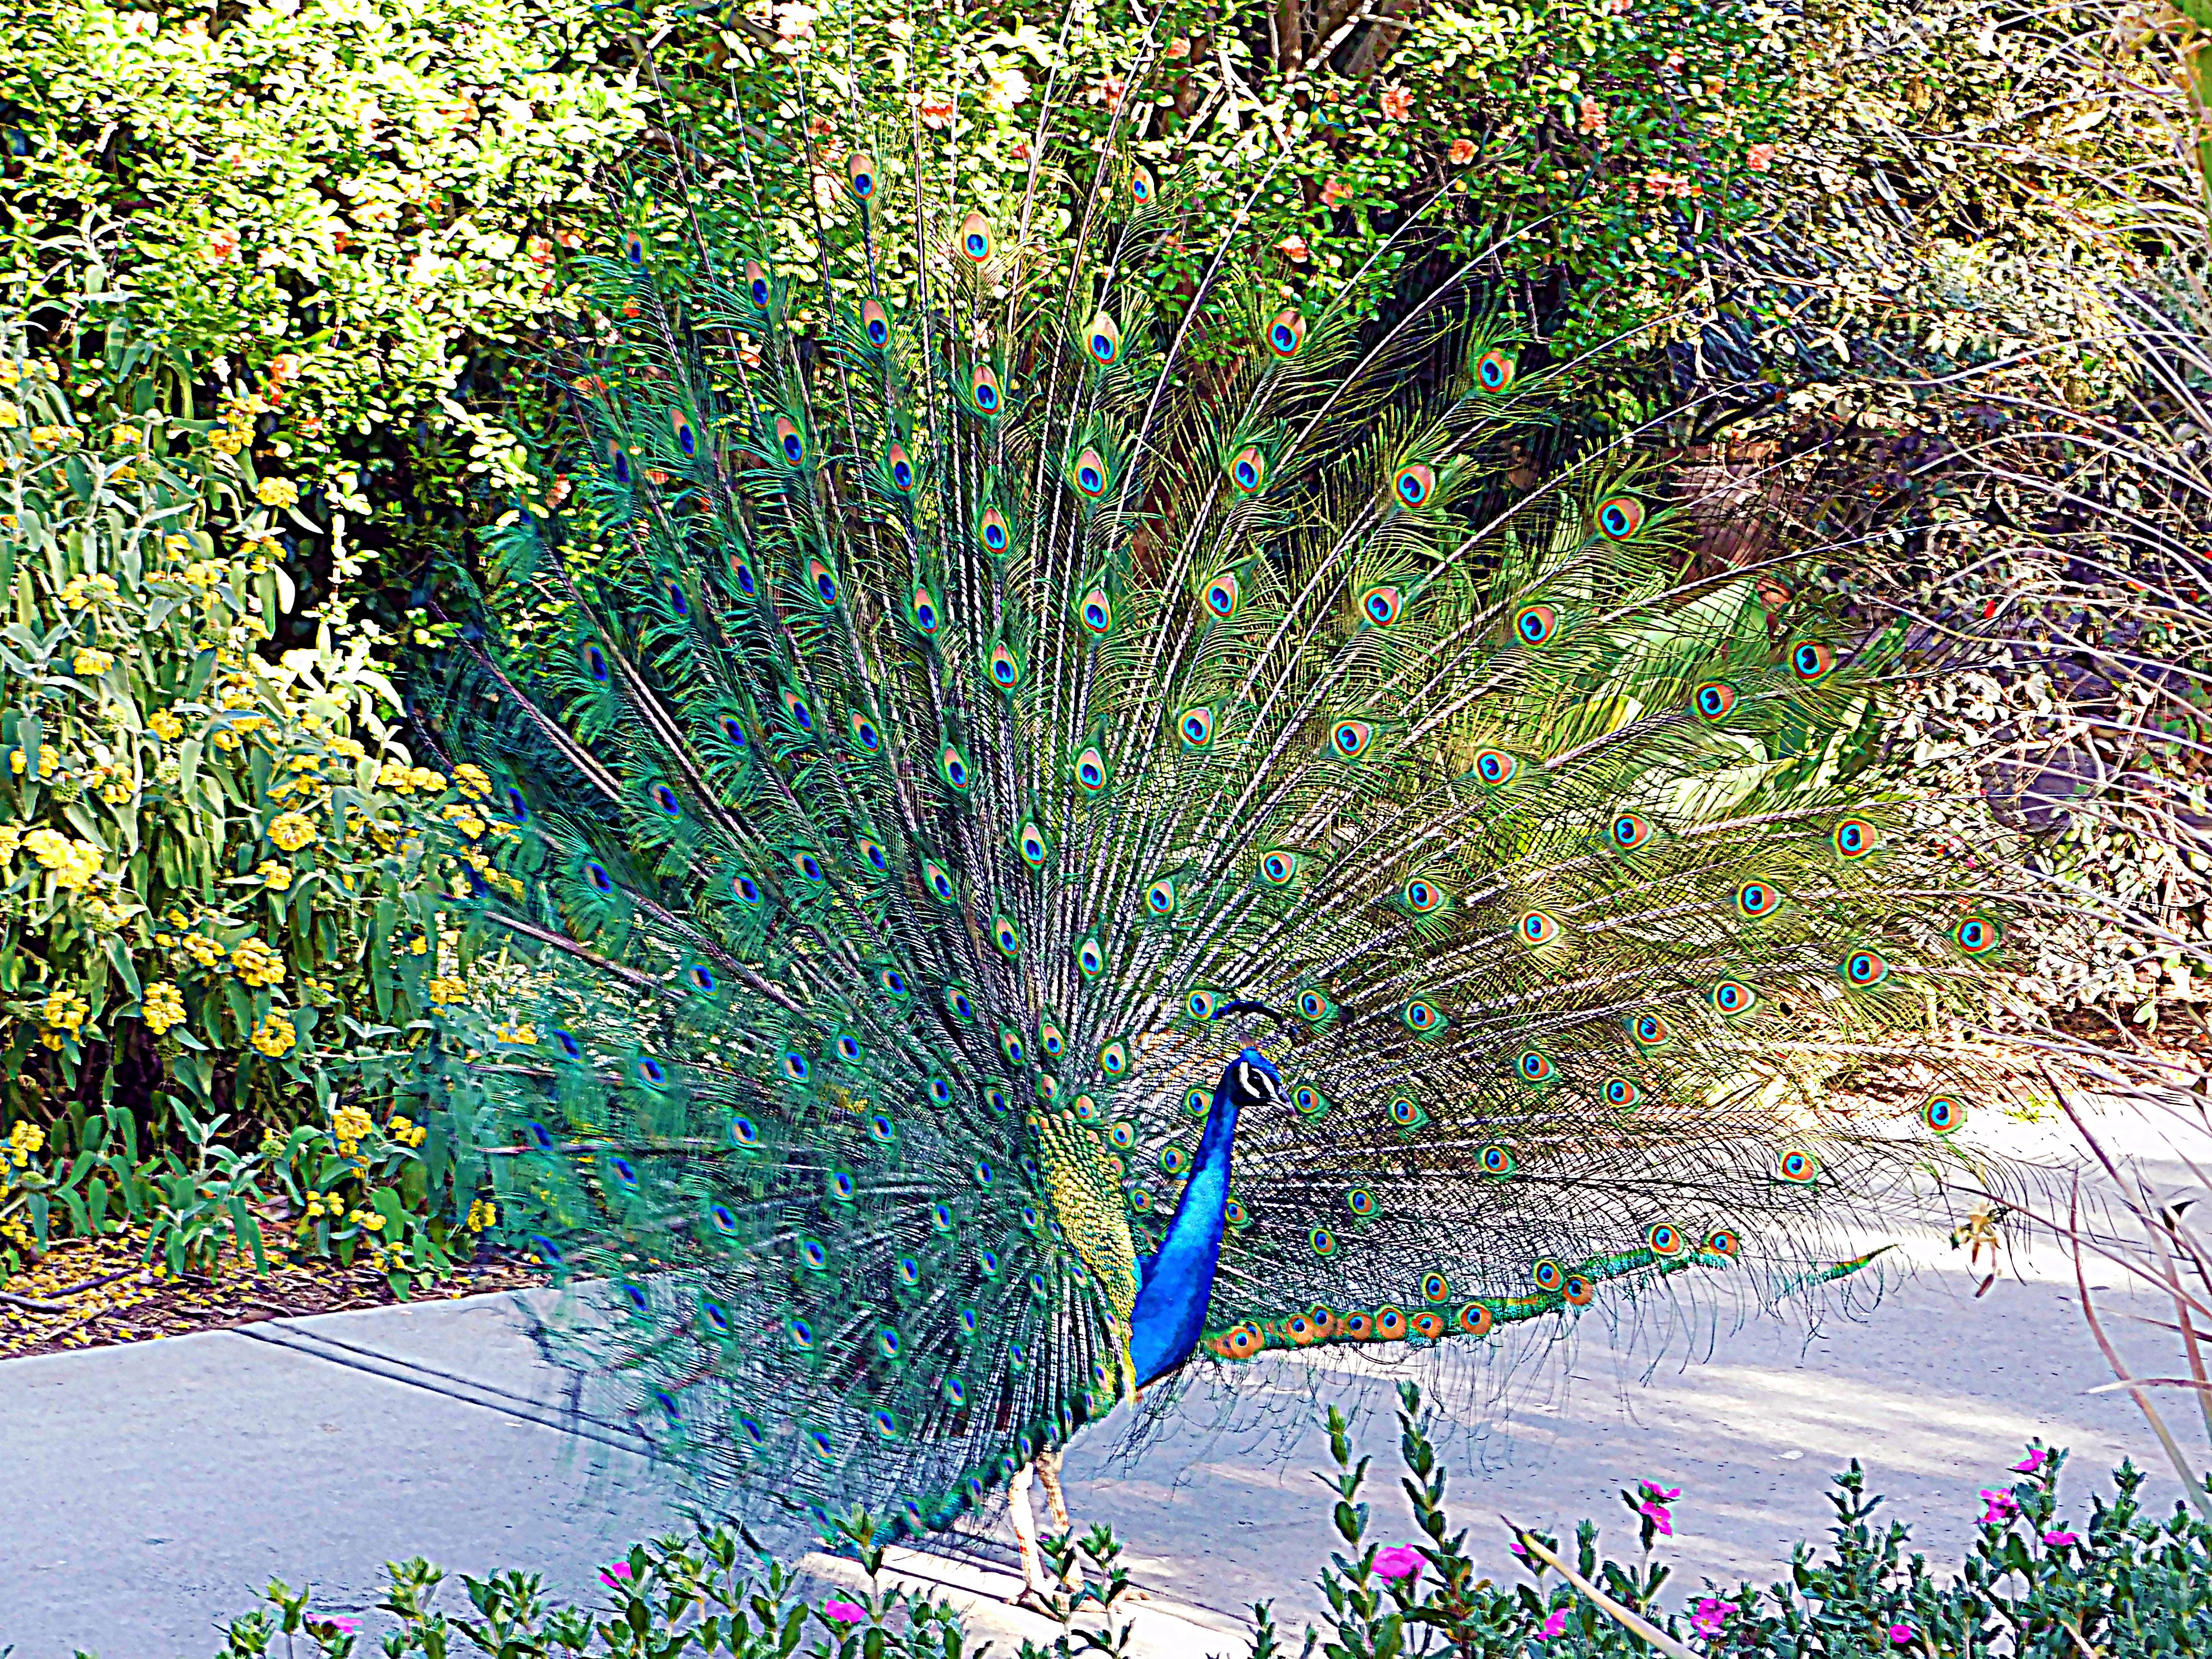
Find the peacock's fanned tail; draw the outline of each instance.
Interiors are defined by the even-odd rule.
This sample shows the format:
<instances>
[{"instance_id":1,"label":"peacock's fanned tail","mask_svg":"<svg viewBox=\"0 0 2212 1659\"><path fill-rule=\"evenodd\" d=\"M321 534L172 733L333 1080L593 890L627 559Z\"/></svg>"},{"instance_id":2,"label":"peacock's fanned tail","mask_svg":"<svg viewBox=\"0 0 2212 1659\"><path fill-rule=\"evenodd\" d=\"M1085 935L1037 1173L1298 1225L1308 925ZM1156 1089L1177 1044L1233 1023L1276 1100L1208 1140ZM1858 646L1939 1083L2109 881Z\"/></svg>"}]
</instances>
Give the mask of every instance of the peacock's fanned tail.
<instances>
[{"instance_id":1,"label":"peacock's fanned tail","mask_svg":"<svg viewBox=\"0 0 2212 1659\"><path fill-rule=\"evenodd\" d=\"M1984 999L1999 927L1960 862L1932 851L1916 800L1875 785L1886 685L1916 665L1905 635L1832 614L1787 567L1698 575L1692 518L1607 449L1531 480L1519 457L1559 452L1570 386L1506 325L1442 310L1374 343L1325 307L1301 310L1237 250L1198 249L1200 276L1147 293L1182 229L1175 187L1118 153L1065 156L1028 202L969 210L954 156L693 156L631 198L632 234L586 262L592 307L550 367L568 413L550 463L572 494L516 514L499 550L504 580L536 583L561 617L558 639L473 631L449 653L431 723L483 808L476 860L483 924L514 946L507 998L453 1087L510 1236L612 1303L576 1341L646 1425L725 1491L947 1524L1024 1461L1125 1396L1139 1265L1174 1212L1224 1060L1249 1041L1279 1067L1291 1099L1242 1122L1205 1347L1223 1360L1310 1343L1466 1338L1758 1253L1805 1267L1824 1200L1848 1200L1958 1127L1973 1083L1941 1034Z\"/></svg>"}]
</instances>

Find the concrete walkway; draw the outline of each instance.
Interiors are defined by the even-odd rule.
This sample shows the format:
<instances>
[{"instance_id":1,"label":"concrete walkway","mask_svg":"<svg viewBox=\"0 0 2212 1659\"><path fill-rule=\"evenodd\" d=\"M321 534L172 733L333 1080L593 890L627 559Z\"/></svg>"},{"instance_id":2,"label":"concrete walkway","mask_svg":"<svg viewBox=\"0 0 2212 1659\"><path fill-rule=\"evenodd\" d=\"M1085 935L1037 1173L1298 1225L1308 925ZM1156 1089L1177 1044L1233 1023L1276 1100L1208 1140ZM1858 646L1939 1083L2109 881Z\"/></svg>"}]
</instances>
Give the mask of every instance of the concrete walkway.
<instances>
[{"instance_id":1,"label":"concrete walkway","mask_svg":"<svg viewBox=\"0 0 2212 1659\"><path fill-rule=\"evenodd\" d=\"M1761 1320L1705 1346L1677 1331L1522 1328L1508 1340L1407 1358L1405 1373L1334 1352L1268 1360L1233 1397L1196 1391L1165 1421L1109 1420L1071 1452L1068 1489L1079 1522L1110 1522L1152 1599L1139 1615L1138 1652L1165 1658L1243 1652L1242 1608L1267 1596L1292 1631L1319 1606L1311 1582L1332 1550L1317 1419L1327 1399L1361 1412L1380 1534L1393 1542L1407 1532L1388 1413L1396 1376L1419 1374L1453 1403L1444 1425L1455 1502L1489 1571L1511 1577L1497 1516L1560 1530L1590 1515L1626 1550L1635 1545L1616 1492L1645 1476L1681 1489L1669 1553L1684 1591L1701 1578L1779 1577L1790 1545L1828 1524L1827 1476L1855 1455L1938 1565L1956 1561L1980 1501L2034 1435L2074 1448L2072 1492L2081 1498L2124 1454L2150 1469L2162 1505L2178 1486L2127 1395L2085 1392L2111 1379L2075 1310L2071 1266L2049 1249L2008 1252L2005 1276L1980 1299L1959 1255L1935 1234L1916 1237L1811 1329ZM620 1431L576 1432L528 1334L531 1298L504 1296L337 1315L0 1364L0 1644L21 1659L162 1659L216 1651L218 1622L246 1611L269 1577L314 1586L319 1609L366 1613L379 1596L384 1560L423 1554L455 1574L513 1566L542 1573L557 1595L597 1600L596 1570L635 1540L679 1524L641 1449ZM990 1540L896 1561L971 1610L972 1631L1007 1651L1054 1628L1010 1608L1012 1552ZM2163 1310L2118 1288L2100 1306L2146 1366L2168 1370L2159 1334L2123 1316ZM2174 1394L2171 1421L2200 1452L2186 1399ZM2049 1127L2010 1138L2033 1151L2063 1149ZM826 1580L852 1582L849 1565L815 1559ZM2091 1283L2115 1287L2123 1276L2106 1265Z\"/></svg>"}]
</instances>

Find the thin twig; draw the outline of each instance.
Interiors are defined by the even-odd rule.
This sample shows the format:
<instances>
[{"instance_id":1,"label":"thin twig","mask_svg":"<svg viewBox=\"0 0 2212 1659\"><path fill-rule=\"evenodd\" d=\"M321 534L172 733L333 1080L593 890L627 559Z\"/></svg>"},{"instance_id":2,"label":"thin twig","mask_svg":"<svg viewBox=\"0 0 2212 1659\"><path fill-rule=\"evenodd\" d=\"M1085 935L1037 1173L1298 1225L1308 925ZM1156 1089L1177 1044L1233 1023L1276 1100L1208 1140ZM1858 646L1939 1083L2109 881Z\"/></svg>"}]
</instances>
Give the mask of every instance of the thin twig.
<instances>
[{"instance_id":1,"label":"thin twig","mask_svg":"<svg viewBox=\"0 0 2212 1659\"><path fill-rule=\"evenodd\" d=\"M1569 1567L1555 1553L1534 1537L1500 1516L1519 1544L1528 1553L1555 1571L1598 1608L1632 1634L1676 1659L1703 1659L1686 1645L1665 1634L1650 1622L1614 1601Z\"/></svg>"}]
</instances>

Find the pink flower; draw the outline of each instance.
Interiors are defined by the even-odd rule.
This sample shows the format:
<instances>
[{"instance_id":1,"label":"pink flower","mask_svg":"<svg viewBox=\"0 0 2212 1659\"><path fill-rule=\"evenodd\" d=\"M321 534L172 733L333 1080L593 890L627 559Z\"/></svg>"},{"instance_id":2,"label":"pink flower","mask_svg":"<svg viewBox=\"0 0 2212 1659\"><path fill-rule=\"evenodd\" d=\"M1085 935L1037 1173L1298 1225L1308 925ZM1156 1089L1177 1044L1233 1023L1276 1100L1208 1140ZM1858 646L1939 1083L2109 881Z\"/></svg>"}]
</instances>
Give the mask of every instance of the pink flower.
<instances>
[{"instance_id":1,"label":"pink flower","mask_svg":"<svg viewBox=\"0 0 2212 1659\"><path fill-rule=\"evenodd\" d=\"M1595 98L1585 96L1578 104L1577 127L1583 133L1603 137L1607 130L1609 118L1607 110Z\"/></svg>"},{"instance_id":2,"label":"pink flower","mask_svg":"<svg viewBox=\"0 0 2212 1659\"><path fill-rule=\"evenodd\" d=\"M1982 1489L1979 1493L1987 1503L1987 1509L1980 1519L1981 1524L1998 1524L2008 1520L2018 1511L2018 1503L2009 1491Z\"/></svg>"},{"instance_id":3,"label":"pink flower","mask_svg":"<svg viewBox=\"0 0 2212 1659\"><path fill-rule=\"evenodd\" d=\"M234 228L226 228L210 232L206 246L207 256L211 263L221 264L237 258L240 243L240 233Z\"/></svg>"},{"instance_id":4,"label":"pink flower","mask_svg":"<svg viewBox=\"0 0 2212 1659\"><path fill-rule=\"evenodd\" d=\"M1907 1644L1914 1638L1916 1632L1909 1624L1900 1622L1891 1625L1888 1631L1889 1637L1893 1644L1899 1645Z\"/></svg>"},{"instance_id":5,"label":"pink flower","mask_svg":"<svg viewBox=\"0 0 2212 1659\"><path fill-rule=\"evenodd\" d=\"M1476 147L1471 140L1462 137L1454 139L1448 153L1448 161L1451 165L1462 166L1472 161L1476 152Z\"/></svg>"},{"instance_id":6,"label":"pink flower","mask_svg":"<svg viewBox=\"0 0 2212 1659\"><path fill-rule=\"evenodd\" d=\"M835 1622L849 1625L863 1622L866 1616L865 1608L856 1604L843 1601L832 1599L827 1601L823 1608L824 1617Z\"/></svg>"},{"instance_id":7,"label":"pink flower","mask_svg":"<svg viewBox=\"0 0 2212 1659\"><path fill-rule=\"evenodd\" d=\"M1711 1638L1717 1635L1729 1617L1737 1610L1737 1605L1706 1597L1698 1602L1691 1620L1693 1630L1701 1636Z\"/></svg>"},{"instance_id":8,"label":"pink flower","mask_svg":"<svg viewBox=\"0 0 2212 1659\"><path fill-rule=\"evenodd\" d=\"M1752 146L1747 153L1747 164L1750 170L1762 172L1771 168L1777 153L1777 146L1770 143L1760 143Z\"/></svg>"},{"instance_id":9,"label":"pink flower","mask_svg":"<svg viewBox=\"0 0 2212 1659\"><path fill-rule=\"evenodd\" d=\"M1517 1538L1511 1541L1510 1547L1511 1553L1527 1559L1528 1552Z\"/></svg>"},{"instance_id":10,"label":"pink flower","mask_svg":"<svg viewBox=\"0 0 2212 1659\"><path fill-rule=\"evenodd\" d=\"M1409 118L1413 101L1413 95L1410 89L1401 85L1393 85L1384 88L1380 96L1381 111L1385 119L1392 121L1404 121Z\"/></svg>"},{"instance_id":11,"label":"pink flower","mask_svg":"<svg viewBox=\"0 0 2212 1659\"><path fill-rule=\"evenodd\" d=\"M625 1580L631 1577L631 1569L629 1564L625 1561L617 1563L601 1570L599 1576L602 1581L611 1588L619 1589L623 1587L619 1581Z\"/></svg>"},{"instance_id":12,"label":"pink flower","mask_svg":"<svg viewBox=\"0 0 2212 1659\"><path fill-rule=\"evenodd\" d=\"M1304 237L1294 233L1280 240L1276 246L1292 263L1305 263L1310 256L1310 249Z\"/></svg>"},{"instance_id":13,"label":"pink flower","mask_svg":"<svg viewBox=\"0 0 2212 1659\"><path fill-rule=\"evenodd\" d=\"M358 1634L361 1621L358 1616L346 1615L326 1615L324 1621L343 1634L350 1636Z\"/></svg>"},{"instance_id":14,"label":"pink flower","mask_svg":"<svg viewBox=\"0 0 2212 1659\"><path fill-rule=\"evenodd\" d=\"M2079 1544L2078 1536L2070 1531L2051 1531L2043 1534L2043 1540L2047 1547L2053 1548L2070 1547Z\"/></svg>"},{"instance_id":15,"label":"pink flower","mask_svg":"<svg viewBox=\"0 0 2212 1659\"><path fill-rule=\"evenodd\" d=\"M1565 1608L1556 1609L1544 1620L1536 1635L1536 1639L1544 1640L1556 1638L1563 1633L1566 1628L1567 1617Z\"/></svg>"},{"instance_id":16,"label":"pink flower","mask_svg":"<svg viewBox=\"0 0 2212 1659\"><path fill-rule=\"evenodd\" d=\"M1671 1513L1665 1506L1666 1503L1680 1497L1681 1489L1662 1489L1647 1480L1639 1485L1644 1501L1639 1506L1639 1512L1654 1522L1656 1531L1663 1535L1672 1537Z\"/></svg>"},{"instance_id":17,"label":"pink flower","mask_svg":"<svg viewBox=\"0 0 2212 1659\"><path fill-rule=\"evenodd\" d=\"M1410 1546L1396 1546L1380 1551L1376 1559L1373 1570L1377 1576L1387 1580L1410 1580L1418 1577L1424 1564L1423 1559L1417 1549Z\"/></svg>"},{"instance_id":18,"label":"pink flower","mask_svg":"<svg viewBox=\"0 0 2212 1659\"><path fill-rule=\"evenodd\" d=\"M2033 1474L2039 1468L2048 1455L2046 1449L2042 1448L2031 1448L2021 1462L2009 1467L2011 1472Z\"/></svg>"}]
</instances>

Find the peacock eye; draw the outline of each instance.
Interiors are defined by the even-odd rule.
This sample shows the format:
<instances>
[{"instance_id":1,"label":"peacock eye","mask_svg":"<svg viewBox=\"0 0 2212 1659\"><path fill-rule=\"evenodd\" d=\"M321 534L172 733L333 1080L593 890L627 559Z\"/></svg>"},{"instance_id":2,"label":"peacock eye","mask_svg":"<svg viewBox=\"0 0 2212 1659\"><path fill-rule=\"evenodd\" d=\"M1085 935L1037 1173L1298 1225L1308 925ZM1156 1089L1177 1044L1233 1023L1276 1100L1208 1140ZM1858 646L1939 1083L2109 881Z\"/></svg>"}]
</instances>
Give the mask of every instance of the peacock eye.
<instances>
[{"instance_id":1,"label":"peacock eye","mask_svg":"<svg viewBox=\"0 0 2212 1659\"><path fill-rule=\"evenodd\" d=\"M1085 331L1085 344L1091 357L1102 366L1113 364L1120 356L1122 342L1121 331L1112 317L1102 310L1093 319Z\"/></svg>"},{"instance_id":2,"label":"peacock eye","mask_svg":"<svg viewBox=\"0 0 2212 1659\"><path fill-rule=\"evenodd\" d=\"M1278 313L1269 323L1267 333L1268 348L1277 357L1286 360L1295 357L1305 337L1306 325L1304 317L1296 310L1287 309Z\"/></svg>"},{"instance_id":3,"label":"peacock eye","mask_svg":"<svg viewBox=\"0 0 2212 1659\"><path fill-rule=\"evenodd\" d=\"M1622 495L1608 498L1599 504L1595 515L1600 533L1608 539L1623 540L1633 535L1644 521L1645 510L1641 501L1631 496Z\"/></svg>"}]
</instances>

